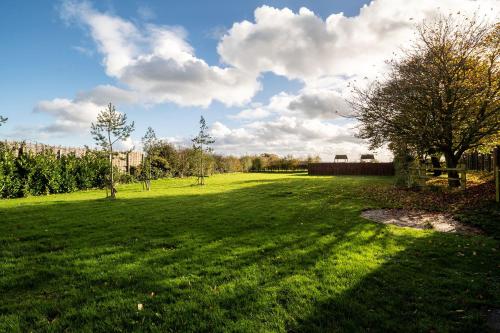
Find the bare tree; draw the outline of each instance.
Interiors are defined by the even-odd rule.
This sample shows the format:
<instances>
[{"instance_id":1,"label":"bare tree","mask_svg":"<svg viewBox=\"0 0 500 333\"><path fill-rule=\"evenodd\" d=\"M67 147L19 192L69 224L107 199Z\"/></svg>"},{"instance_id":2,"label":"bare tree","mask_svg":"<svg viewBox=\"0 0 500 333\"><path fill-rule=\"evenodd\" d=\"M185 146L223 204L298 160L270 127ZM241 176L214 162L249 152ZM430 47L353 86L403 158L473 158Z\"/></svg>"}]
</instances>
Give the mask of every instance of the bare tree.
<instances>
[{"instance_id":1,"label":"bare tree","mask_svg":"<svg viewBox=\"0 0 500 333\"><path fill-rule=\"evenodd\" d=\"M356 113L355 117L360 121L360 137L369 139L374 149L385 143L392 143L392 147L404 146L413 150L417 155L439 153L444 155L447 167L451 169L456 168L459 160L465 151L476 148L482 144L484 140L500 131L500 101L499 56L500 24L492 25L477 20L450 16L445 17L441 16L430 22L425 22L418 27L417 38L411 49L407 50L402 59L390 61L391 70L385 80L375 82L366 89L355 89L355 97L352 104ZM457 172L452 170L448 172L449 186L458 186Z\"/></svg>"},{"instance_id":2,"label":"bare tree","mask_svg":"<svg viewBox=\"0 0 500 333\"><path fill-rule=\"evenodd\" d=\"M152 127L148 127L147 131L142 138L143 150L145 154L145 159L144 164L145 170L145 176L146 178L144 182L145 186L148 191L151 189L151 160L153 153L155 147L158 142L155 132Z\"/></svg>"},{"instance_id":3,"label":"bare tree","mask_svg":"<svg viewBox=\"0 0 500 333\"><path fill-rule=\"evenodd\" d=\"M116 190L114 180L114 171L113 162L115 153L112 146L119 141L123 141L129 138L134 129L134 122L127 126L127 116L118 112L113 104L109 103L106 109L101 111L98 115L96 124L91 123L91 133L99 146L105 151L106 151L109 157L110 173L110 182L109 186L112 200L116 198Z\"/></svg>"},{"instance_id":4,"label":"bare tree","mask_svg":"<svg viewBox=\"0 0 500 333\"><path fill-rule=\"evenodd\" d=\"M6 122L7 122L8 118L7 118L0 116L0 126Z\"/></svg>"},{"instance_id":5,"label":"bare tree","mask_svg":"<svg viewBox=\"0 0 500 333\"><path fill-rule=\"evenodd\" d=\"M200 128L198 135L192 140L193 144L193 149L197 152L198 156L198 172L197 181L198 185L204 185L205 171L204 158L205 152L210 152L213 150L208 146L215 143L215 139L209 135L208 130L205 119L202 115L199 122Z\"/></svg>"}]
</instances>

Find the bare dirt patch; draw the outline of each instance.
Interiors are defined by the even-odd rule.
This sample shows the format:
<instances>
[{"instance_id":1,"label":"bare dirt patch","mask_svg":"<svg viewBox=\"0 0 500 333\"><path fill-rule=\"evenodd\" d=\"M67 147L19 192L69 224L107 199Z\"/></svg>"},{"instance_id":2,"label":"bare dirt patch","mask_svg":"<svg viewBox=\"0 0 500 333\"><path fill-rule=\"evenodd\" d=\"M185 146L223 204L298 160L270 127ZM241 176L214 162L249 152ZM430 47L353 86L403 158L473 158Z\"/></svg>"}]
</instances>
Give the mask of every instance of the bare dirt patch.
<instances>
[{"instance_id":1,"label":"bare dirt patch","mask_svg":"<svg viewBox=\"0 0 500 333\"><path fill-rule=\"evenodd\" d=\"M464 224L456 220L449 214L437 212L431 212L420 210L396 209L377 209L375 210L367 210L362 212L361 216L379 223L387 224L391 224L403 227L409 227L419 229L432 229L441 232L469 234L480 234L483 232L476 228Z\"/></svg>"}]
</instances>

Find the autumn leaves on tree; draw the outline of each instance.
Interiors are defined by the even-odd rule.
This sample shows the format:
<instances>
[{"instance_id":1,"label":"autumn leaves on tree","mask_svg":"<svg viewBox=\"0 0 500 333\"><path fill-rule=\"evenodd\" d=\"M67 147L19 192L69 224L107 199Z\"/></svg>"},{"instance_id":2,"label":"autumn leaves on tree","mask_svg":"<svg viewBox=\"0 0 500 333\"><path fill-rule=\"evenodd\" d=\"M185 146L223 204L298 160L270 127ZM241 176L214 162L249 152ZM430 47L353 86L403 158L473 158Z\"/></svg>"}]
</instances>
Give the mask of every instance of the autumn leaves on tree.
<instances>
[{"instance_id":1,"label":"autumn leaves on tree","mask_svg":"<svg viewBox=\"0 0 500 333\"><path fill-rule=\"evenodd\" d=\"M356 117L360 122L360 137L368 139L374 148L387 143L396 154L401 150L408 150L418 157L428 154L437 153L444 155L447 168L456 168L461 156L468 150L477 148L490 138L496 138L500 130L500 99L499 56L500 24L491 25L479 20L450 16L438 18L431 22L425 22L418 27L418 33L412 47L406 50L402 58L390 61L390 71L385 80L375 81L366 89L355 88L355 97L352 102ZM448 172L450 186L459 186L455 171Z\"/></svg>"}]
</instances>

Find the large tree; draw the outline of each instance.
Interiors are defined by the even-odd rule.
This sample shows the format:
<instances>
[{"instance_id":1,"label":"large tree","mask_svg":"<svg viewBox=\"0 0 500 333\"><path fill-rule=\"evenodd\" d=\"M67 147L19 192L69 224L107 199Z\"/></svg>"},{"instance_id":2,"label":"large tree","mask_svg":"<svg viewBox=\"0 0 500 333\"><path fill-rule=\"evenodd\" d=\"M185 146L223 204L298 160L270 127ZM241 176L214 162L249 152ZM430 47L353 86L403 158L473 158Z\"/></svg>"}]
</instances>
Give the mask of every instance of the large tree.
<instances>
[{"instance_id":1,"label":"large tree","mask_svg":"<svg viewBox=\"0 0 500 333\"><path fill-rule=\"evenodd\" d=\"M114 168L113 164L115 152L114 151L114 146L117 142L126 140L134 130L134 122L127 124L127 116L117 111L115 107L112 103L109 103L106 109L102 110L98 115L96 124L91 123L91 133L99 146L105 151L106 151L109 157L110 177L109 187L111 196L112 199L116 198L116 190L114 180Z\"/></svg>"},{"instance_id":2,"label":"large tree","mask_svg":"<svg viewBox=\"0 0 500 333\"><path fill-rule=\"evenodd\" d=\"M392 143L393 147L411 148L418 155L434 152L443 153L448 168L456 168L460 158L465 151L479 147L485 139L500 132L499 67L499 54L500 24L493 25L474 19L450 16L441 16L429 22L425 22L418 27L417 37L410 49L406 50L402 57L389 62L390 71L384 79L375 81L367 89L355 89L355 97L352 104L355 110L355 116L360 122L360 136L370 140L372 147L378 147L385 143ZM458 186L457 173L453 171L448 171L449 186Z\"/></svg>"},{"instance_id":3,"label":"large tree","mask_svg":"<svg viewBox=\"0 0 500 333\"><path fill-rule=\"evenodd\" d=\"M198 172L197 179L198 185L204 185L205 171L205 153L213 151L209 146L214 143L215 139L208 133L208 127L205 120L203 116L201 116L199 123L200 126L198 135L192 140L193 144L193 148L198 156L198 167L197 165Z\"/></svg>"}]
</instances>

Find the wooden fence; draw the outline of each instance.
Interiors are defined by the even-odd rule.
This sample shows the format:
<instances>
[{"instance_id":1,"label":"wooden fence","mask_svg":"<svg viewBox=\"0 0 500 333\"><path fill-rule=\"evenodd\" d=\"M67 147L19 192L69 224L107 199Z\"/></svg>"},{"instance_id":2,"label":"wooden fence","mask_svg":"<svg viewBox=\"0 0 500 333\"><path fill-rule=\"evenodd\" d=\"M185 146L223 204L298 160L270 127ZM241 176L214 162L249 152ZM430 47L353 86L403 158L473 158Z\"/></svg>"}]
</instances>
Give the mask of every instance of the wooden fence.
<instances>
[{"instance_id":1,"label":"wooden fence","mask_svg":"<svg viewBox=\"0 0 500 333\"><path fill-rule=\"evenodd\" d=\"M459 164L463 164L468 170L482 171L486 171L490 172L494 170L494 158L492 153L488 154L483 154L475 152L473 153L465 154L461 159Z\"/></svg>"},{"instance_id":2,"label":"wooden fence","mask_svg":"<svg viewBox=\"0 0 500 333\"><path fill-rule=\"evenodd\" d=\"M425 165L421 165L417 167L410 167L409 170L407 184L408 188L416 186L423 187L427 186L427 181L431 179L436 179L435 171L439 171L445 175L448 171L456 171L458 175L456 178L450 178L448 175L447 180L452 179L456 180L460 182L460 187L464 190L466 189L467 175L467 169L463 166L455 168L438 168L430 167L430 168Z\"/></svg>"},{"instance_id":3,"label":"wooden fence","mask_svg":"<svg viewBox=\"0 0 500 333\"><path fill-rule=\"evenodd\" d=\"M492 153L488 154L472 153L467 154L462 157L461 162L468 170L485 171L491 172L493 171L495 179L496 193L496 201L500 203L500 146L497 146Z\"/></svg>"},{"instance_id":4,"label":"wooden fence","mask_svg":"<svg viewBox=\"0 0 500 333\"><path fill-rule=\"evenodd\" d=\"M87 152L87 148L50 145L40 143L9 141L0 142L14 151L15 157L21 151L27 153L38 154L48 150L53 152L58 157L66 155L73 154L78 157L82 156ZM114 157L114 166L115 166L124 172L130 172L130 168L139 166L142 162L144 157L142 152L130 151L132 152L118 152L118 156Z\"/></svg>"},{"instance_id":5,"label":"wooden fence","mask_svg":"<svg viewBox=\"0 0 500 333\"><path fill-rule=\"evenodd\" d=\"M386 176L390 176L394 175L394 167L393 163L310 163L308 167L308 174L311 175L369 175Z\"/></svg>"}]
</instances>

